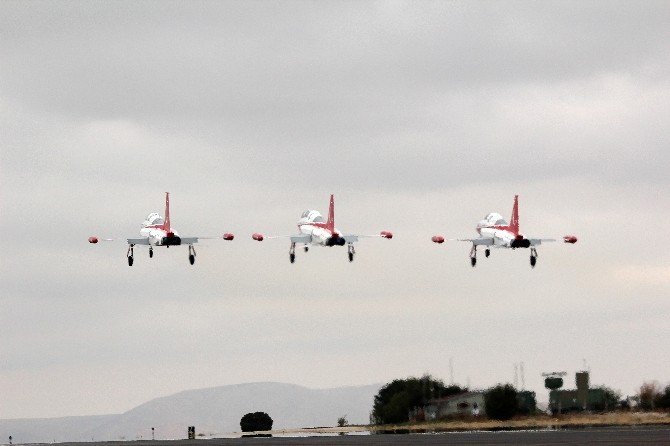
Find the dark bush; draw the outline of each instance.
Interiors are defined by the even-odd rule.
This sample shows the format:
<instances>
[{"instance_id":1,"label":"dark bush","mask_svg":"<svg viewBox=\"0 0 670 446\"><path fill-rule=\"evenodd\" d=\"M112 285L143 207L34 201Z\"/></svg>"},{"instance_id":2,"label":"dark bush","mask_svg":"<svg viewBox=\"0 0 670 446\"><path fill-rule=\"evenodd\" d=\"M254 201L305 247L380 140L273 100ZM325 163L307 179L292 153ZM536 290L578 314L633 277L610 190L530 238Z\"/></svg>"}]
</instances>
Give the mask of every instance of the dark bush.
<instances>
[{"instance_id":1,"label":"dark bush","mask_svg":"<svg viewBox=\"0 0 670 446\"><path fill-rule=\"evenodd\" d=\"M267 413L263 412L246 413L241 419L240 424L242 432L267 431L272 430L273 420Z\"/></svg>"},{"instance_id":2,"label":"dark bush","mask_svg":"<svg viewBox=\"0 0 670 446\"><path fill-rule=\"evenodd\" d=\"M374 424L388 424L405 422L409 420L409 413L412 409L424 406L428 401L460 393L466 390L456 385L447 386L440 380L435 379L428 375L418 378L397 379L383 386L375 397L371 419Z\"/></svg>"},{"instance_id":3,"label":"dark bush","mask_svg":"<svg viewBox=\"0 0 670 446\"><path fill-rule=\"evenodd\" d=\"M519 406L516 389L511 384L498 384L498 385L487 390L485 394L485 407L486 415L490 418L501 420L506 420L515 416L519 410Z\"/></svg>"}]
</instances>

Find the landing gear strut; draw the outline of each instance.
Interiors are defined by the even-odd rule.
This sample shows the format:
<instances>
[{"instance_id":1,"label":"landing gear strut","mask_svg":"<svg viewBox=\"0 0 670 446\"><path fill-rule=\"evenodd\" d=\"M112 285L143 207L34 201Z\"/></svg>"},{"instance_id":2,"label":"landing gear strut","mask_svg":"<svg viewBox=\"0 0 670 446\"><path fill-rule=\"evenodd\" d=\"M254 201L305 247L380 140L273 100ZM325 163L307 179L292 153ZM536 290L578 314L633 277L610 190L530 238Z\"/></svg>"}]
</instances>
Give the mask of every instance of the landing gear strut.
<instances>
[{"instance_id":1,"label":"landing gear strut","mask_svg":"<svg viewBox=\"0 0 670 446\"><path fill-rule=\"evenodd\" d=\"M128 265L131 266L133 265L134 257L133 258L134 250L134 244L130 244L127 251L127 255Z\"/></svg>"},{"instance_id":2,"label":"landing gear strut","mask_svg":"<svg viewBox=\"0 0 670 446\"><path fill-rule=\"evenodd\" d=\"M189 245L189 261L191 265L193 265L195 261L196 253L194 248L193 245Z\"/></svg>"},{"instance_id":3,"label":"landing gear strut","mask_svg":"<svg viewBox=\"0 0 670 446\"><path fill-rule=\"evenodd\" d=\"M530 253L530 264L532 268L534 268L536 264L538 255L536 249L533 247L531 247Z\"/></svg>"},{"instance_id":4,"label":"landing gear strut","mask_svg":"<svg viewBox=\"0 0 670 446\"><path fill-rule=\"evenodd\" d=\"M476 245L473 244L470 254L471 266L474 267L476 266L477 258L476 259L477 250Z\"/></svg>"},{"instance_id":5,"label":"landing gear strut","mask_svg":"<svg viewBox=\"0 0 670 446\"><path fill-rule=\"evenodd\" d=\"M152 258L153 258L153 249L150 245L149 252L149 257Z\"/></svg>"},{"instance_id":6,"label":"landing gear strut","mask_svg":"<svg viewBox=\"0 0 670 446\"><path fill-rule=\"evenodd\" d=\"M291 242L289 253L290 264L295 262L295 247L296 243L295 242Z\"/></svg>"},{"instance_id":7,"label":"landing gear strut","mask_svg":"<svg viewBox=\"0 0 670 446\"><path fill-rule=\"evenodd\" d=\"M353 262L355 253L355 249L353 244L349 243L351 244L348 244L348 257L350 262Z\"/></svg>"}]
</instances>

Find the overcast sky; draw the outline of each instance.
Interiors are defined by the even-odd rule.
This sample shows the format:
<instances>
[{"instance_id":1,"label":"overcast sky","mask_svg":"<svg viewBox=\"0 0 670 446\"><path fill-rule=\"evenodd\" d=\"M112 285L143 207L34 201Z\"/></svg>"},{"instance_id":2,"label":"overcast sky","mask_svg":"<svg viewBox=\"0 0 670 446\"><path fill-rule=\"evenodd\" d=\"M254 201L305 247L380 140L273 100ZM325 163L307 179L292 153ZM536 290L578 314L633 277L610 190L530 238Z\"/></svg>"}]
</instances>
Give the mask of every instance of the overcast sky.
<instances>
[{"instance_id":1,"label":"overcast sky","mask_svg":"<svg viewBox=\"0 0 670 446\"><path fill-rule=\"evenodd\" d=\"M450 357L456 383L479 388L514 380L514 363L524 362L526 386L546 400L541 371L566 370L568 388L574 387L573 373L587 365L593 381L633 395L644 380L670 381L670 257L664 231L670 218L670 123L670 2L571 2L270 2L94 2L0 1L0 330L0 418L44 417L122 412L150 399L186 389L256 381L281 381L316 387L375 383L427 372L448 382ZM541 245L537 268L530 270L527 251L496 251L470 268L467 243L432 244L430 236L473 237L476 222L493 210L509 218L514 194L520 194L521 232L540 237L580 236L578 245ZM351 234L393 230L394 240L367 239L358 244L356 261L349 263L344 248L316 248L288 263L288 240L252 241L250 233L291 234L303 209L326 211L330 192L336 195L338 228ZM209 241L199 244L196 266L189 266L186 248L159 249L150 261L146 250L137 249L133 268L126 266L124 237L135 237L147 213L163 210L164 191L171 191L172 223L183 236L236 233L234 242ZM89 235L119 237L121 242L89 245Z\"/></svg>"}]
</instances>

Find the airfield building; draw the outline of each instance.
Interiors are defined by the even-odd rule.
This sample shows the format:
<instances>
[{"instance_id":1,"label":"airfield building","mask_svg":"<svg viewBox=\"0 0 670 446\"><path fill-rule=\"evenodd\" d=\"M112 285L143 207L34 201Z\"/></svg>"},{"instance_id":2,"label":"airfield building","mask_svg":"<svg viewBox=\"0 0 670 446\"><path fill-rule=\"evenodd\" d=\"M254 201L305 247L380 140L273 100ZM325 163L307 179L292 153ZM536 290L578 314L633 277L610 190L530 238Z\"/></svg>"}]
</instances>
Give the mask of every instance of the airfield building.
<instances>
[{"instance_id":1,"label":"airfield building","mask_svg":"<svg viewBox=\"0 0 670 446\"><path fill-rule=\"evenodd\" d=\"M551 390L549 394L549 401L552 413L561 413L592 410L607 410L605 390L598 388L589 388L589 371L576 372L575 382L576 380L576 389L570 390Z\"/></svg>"}]
</instances>

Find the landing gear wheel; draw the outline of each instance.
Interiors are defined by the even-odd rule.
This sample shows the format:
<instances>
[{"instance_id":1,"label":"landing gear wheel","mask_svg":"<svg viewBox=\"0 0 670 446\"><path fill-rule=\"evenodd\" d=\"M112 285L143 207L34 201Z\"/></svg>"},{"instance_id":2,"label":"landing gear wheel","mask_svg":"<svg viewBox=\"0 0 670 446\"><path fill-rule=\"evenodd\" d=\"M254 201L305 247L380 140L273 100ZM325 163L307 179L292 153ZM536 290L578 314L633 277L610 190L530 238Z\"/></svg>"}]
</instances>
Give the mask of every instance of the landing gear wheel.
<instances>
[{"instance_id":1,"label":"landing gear wheel","mask_svg":"<svg viewBox=\"0 0 670 446\"><path fill-rule=\"evenodd\" d=\"M149 251L149 257L152 258L153 258L153 250L150 246Z\"/></svg>"},{"instance_id":2,"label":"landing gear wheel","mask_svg":"<svg viewBox=\"0 0 670 446\"><path fill-rule=\"evenodd\" d=\"M474 267L476 266L477 259L476 257L472 257L470 258L471 262L471 266Z\"/></svg>"},{"instance_id":3,"label":"landing gear wheel","mask_svg":"<svg viewBox=\"0 0 670 446\"><path fill-rule=\"evenodd\" d=\"M290 246L289 255L290 263L294 264L293 263L295 262L295 247L296 243L295 242L291 242Z\"/></svg>"},{"instance_id":4,"label":"landing gear wheel","mask_svg":"<svg viewBox=\"0 0 670 446\"><path fill-rule=\"evenodd\" d=\"M470 254L471 266L474 267L476 266L476 261L477 261L476 257L477 253L477 249L476 245L473 244Z\"/></svg>"},{"instance_id":5,"label":"landing gear wheel","mask_svg":"<svg viewBox=\"0 0 670 446\"><path fill-rule=\"evenodd\" d=\"M196 254L194 247L191 245L189 245L189 263L192 265L194 265Z\"/></svg>"},{"instance_id":6,"label":"landing gear wheel","mask_svg":"<svg viewBox=\"0 0 670 446\"><path fill-rule=\"evenodd\" d=\"M533 248L531 248L530 259L530 264L532 268L534 268L536 264L538 255L536 250L533 246Z\"/></svg>"},{"instance_id":7,"label":"landing gear wheel","mask_svg":"<svg viewBox=\"0 0 670 446\"><path fill-rule=\"evenodd\" d=\"M353 262L354 258L354 254L351 252L349 252L348 255L349 261L352 262Z\"/></svg>"},{"instance_id":8,"label":"landing gear wheel","mask_svg":"<svg viewBox=\"0 0 670 446\"><path fill-rule=\"evenodd\" d=\"M309 251L309 247L308 246L304 246L304 252L308 252Z\"/></svg>"},{"instance_id":9,"label":"landing gear wheel","mask_svg":"<svg viewBox=\"0 0 670 446\"><path fill-rule=\"evenodd\" d=\"M131 266L133 265L134 257L133 259L134 251L134 245L132 244L128 246L127 255L128 265Z\"/></svg>"},{"instance_id":10,"label":"landing gear wheel","mask_svg":"<svg viewBox=\"0 0 670 446\"><path fill-rule=\"evenodd\" d=\"M489 257L491 252L490 253L490 249L487 248L485 251L485 257L489 258L487 257Z\"/></svg>"},{"instance_id":11,"label":"landing gear wheel","mask_svg":"<svg viewBox=\"0 0 670 446\"><path fill-rule=\"evenodd\" d=\"M355 253L355 249L353 244L349 243L351 244L348 244L348 256L349 262L353 262Z\"/></svg>"}]
</instances>

